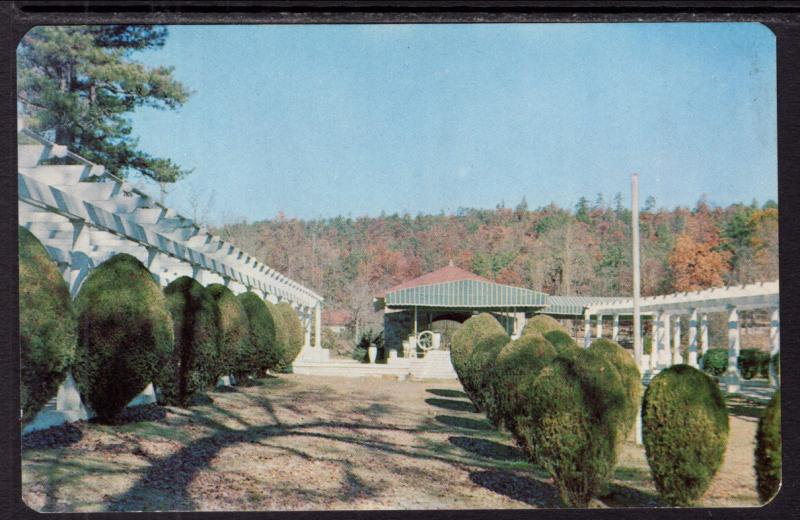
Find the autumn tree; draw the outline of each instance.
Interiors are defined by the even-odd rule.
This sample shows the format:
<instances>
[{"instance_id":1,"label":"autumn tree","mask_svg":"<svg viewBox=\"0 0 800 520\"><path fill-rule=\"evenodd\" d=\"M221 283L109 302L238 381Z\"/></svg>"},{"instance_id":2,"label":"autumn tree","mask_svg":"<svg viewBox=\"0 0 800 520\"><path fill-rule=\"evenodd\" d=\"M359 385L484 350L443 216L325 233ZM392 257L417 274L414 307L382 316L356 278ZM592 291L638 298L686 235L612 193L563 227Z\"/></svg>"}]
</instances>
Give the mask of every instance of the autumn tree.
<instances>
[{"instance_id":1,"label":"autumn tree","mask_svg":"<svg viewBox=\"0 0 800 520\"><path fill-rule=\"evenodd\" d=\"M680 292L693 291L724 285L724 277L727 271L727 252L716 250L716 245L713 241L697 242L690 235L682 234L677 237L675 246L668 259L673 276L673 289Z\"/></svg>"},{"instance_id":2,"label":"autumn tree","mask_svg":"<svg viewBox=\"0 0 800 520\"><path fill-rule=\"evenodd\" d=\"M137 139L133 136L130 115L138 106L174 110L182 105L190 95L190 91L173 77L171 68L162 66L150 68L132 59L133 52L163 47L167 36L167 27L151 25L103 25L99 26L38 26L29 31L19 44L17 55L17 99L21 114L26 117L31 128L41 132L53 132L56 141L92 161L104 165L108 172L123 178L133 173L158 182L163 187L191 173L167 158L154 157L139 149Z\"/></svg>"}]
</instances>

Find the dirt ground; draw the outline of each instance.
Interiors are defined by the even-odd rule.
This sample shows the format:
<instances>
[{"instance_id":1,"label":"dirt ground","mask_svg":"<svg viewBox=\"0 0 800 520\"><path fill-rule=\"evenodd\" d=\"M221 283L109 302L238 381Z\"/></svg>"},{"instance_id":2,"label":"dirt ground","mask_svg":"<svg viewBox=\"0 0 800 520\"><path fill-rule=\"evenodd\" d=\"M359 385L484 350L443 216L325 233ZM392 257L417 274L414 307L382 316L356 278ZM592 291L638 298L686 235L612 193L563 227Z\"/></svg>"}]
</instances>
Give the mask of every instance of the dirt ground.
<instances>
[{"instance_id":1,"label":"dirt ground","mask_svg":"<svg viewBox=\"0 0 800 520\"><path fill-rule=\"evenodd\" d=\"M527 462L506 433L495 431L471 406L457 382L403 382L379 379L354 379L283 375L259 381L260 385L209 393L205 402L187 409L150 407L123 424L112 426L81 422L26 437L23 442L22 481L24 502L37 511L152 511L497 508L560 507L558 496L547 475ZM725 462L700 505L718 507L757 505L753 459L755 430L760 409L743 402L732 402L731 431ZM629 441L623 448L614 479L597 505L615 507L659 505L642 448Z\"/></svg>"}]
</instances>

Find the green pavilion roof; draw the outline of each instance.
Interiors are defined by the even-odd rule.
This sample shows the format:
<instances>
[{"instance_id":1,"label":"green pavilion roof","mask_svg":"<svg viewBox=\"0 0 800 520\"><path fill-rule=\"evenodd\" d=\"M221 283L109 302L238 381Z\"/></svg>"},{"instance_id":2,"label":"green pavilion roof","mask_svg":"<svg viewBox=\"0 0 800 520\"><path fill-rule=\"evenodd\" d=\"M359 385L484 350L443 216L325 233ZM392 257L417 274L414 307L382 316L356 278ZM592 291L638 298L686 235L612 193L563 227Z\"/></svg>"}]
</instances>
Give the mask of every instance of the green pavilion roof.
<instances>
[{"instance_id":1,"label":"green pavilion roof","mask_svg":"<svg viewBox=\"0 0 800 520\"><path fill-rule=\"evenodd\" d=\"M566 317L582 316L586 307L618 302L620 298L608 297L576 296L550 296L544 293L524 288L496 283L486 278L454 266L451 262L448 266L404 282L387 290L376 298L377 307L402 308L422 307L443 309L454 308L503 311L534 312Z\"/></svg>"},{"instance_id":2,"label":"green pavilion roof","mask_svg":"<svg viewBox=\"0 0 800 520\"><path fill-rule=\"evenodd\" d=\"M543 307L546 303L547 295L539 292L523 288L499 284L487 281L467 279L417 286L407 287L388 291L384 297L386 306L391 307L424 307L447 308L498 309L523 311L527 309Z\"/></svg>"}]
</instances>

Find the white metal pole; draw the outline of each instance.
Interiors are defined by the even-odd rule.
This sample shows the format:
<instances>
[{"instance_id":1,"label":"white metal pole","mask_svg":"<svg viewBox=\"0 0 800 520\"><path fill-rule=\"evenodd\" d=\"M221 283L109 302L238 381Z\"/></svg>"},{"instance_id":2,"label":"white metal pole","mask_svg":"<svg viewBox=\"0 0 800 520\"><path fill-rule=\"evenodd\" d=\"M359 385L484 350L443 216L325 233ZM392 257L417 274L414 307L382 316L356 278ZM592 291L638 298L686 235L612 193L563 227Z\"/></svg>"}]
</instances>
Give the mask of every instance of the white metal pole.
<instances>
[{"instance_id":1,"label":"white metal pole","mask_svg":"<svg viewBox=\"0 0 800 520\"><path fill-rule=\"evenodd\" d=\"M634 173L631 178L632 244L633 290L633 318L634 340L634 355L636 364L640 369L642 377L645 371L642 363L643 351L643 346L641 340L641 328L640 305L639 301L640 295L640 269L639 246L639 215L638 192L638 174ZM642 445L642 431L641 410L636 414L635 437L635 441L637 445Z\"/></svg>"},{"instance_id":2,"label":"white metal pole","mask_svg":"<svg viewBox=\"0 0 800 520\"><path fill-rule=\"evenodd\" d=\"M638 192L638 174L633 173L631 180L632 241L633 279L633 318L634 340L634 355L637 366L644 372L642 365L641 321L640 312L640 272L639 241L639 215Z\"/></svg>"}]
</instances>

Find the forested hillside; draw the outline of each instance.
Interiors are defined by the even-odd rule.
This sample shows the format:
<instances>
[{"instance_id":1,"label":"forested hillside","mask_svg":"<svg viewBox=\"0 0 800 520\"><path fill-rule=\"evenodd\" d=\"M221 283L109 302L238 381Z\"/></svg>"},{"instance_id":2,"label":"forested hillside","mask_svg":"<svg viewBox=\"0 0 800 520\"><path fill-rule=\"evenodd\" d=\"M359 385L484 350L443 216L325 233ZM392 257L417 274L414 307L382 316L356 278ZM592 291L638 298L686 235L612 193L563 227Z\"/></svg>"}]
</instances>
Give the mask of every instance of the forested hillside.
<instances>
[{"instance_id":1,"label":"forested hillside","mask_svg":"<svg viewBox=\"0 0 800 520\"><path fill-rule=\"evenodd\" d=\"M216 231L273 268L319 291L326 299L326 308L344 309L361 322L369 321L372 296L383 289L446 265L450 259L458 266L502 283L526 287L551 294L626 295L631 291L631 258L630 213L619 194L610 205L600 197L592 204L582 197L572 210L551 206L530 210L524 198L515 208L461 209L454 215L386 215L354 218L344 217L306 221L282 217L262 222L229 224ZM712 207L703 198L692 208L658 209L652 197L647 199L641 214L642 294L646 295L776 279L778 275L778 207L773 203Z\"/></svg>"}]
</instances>

